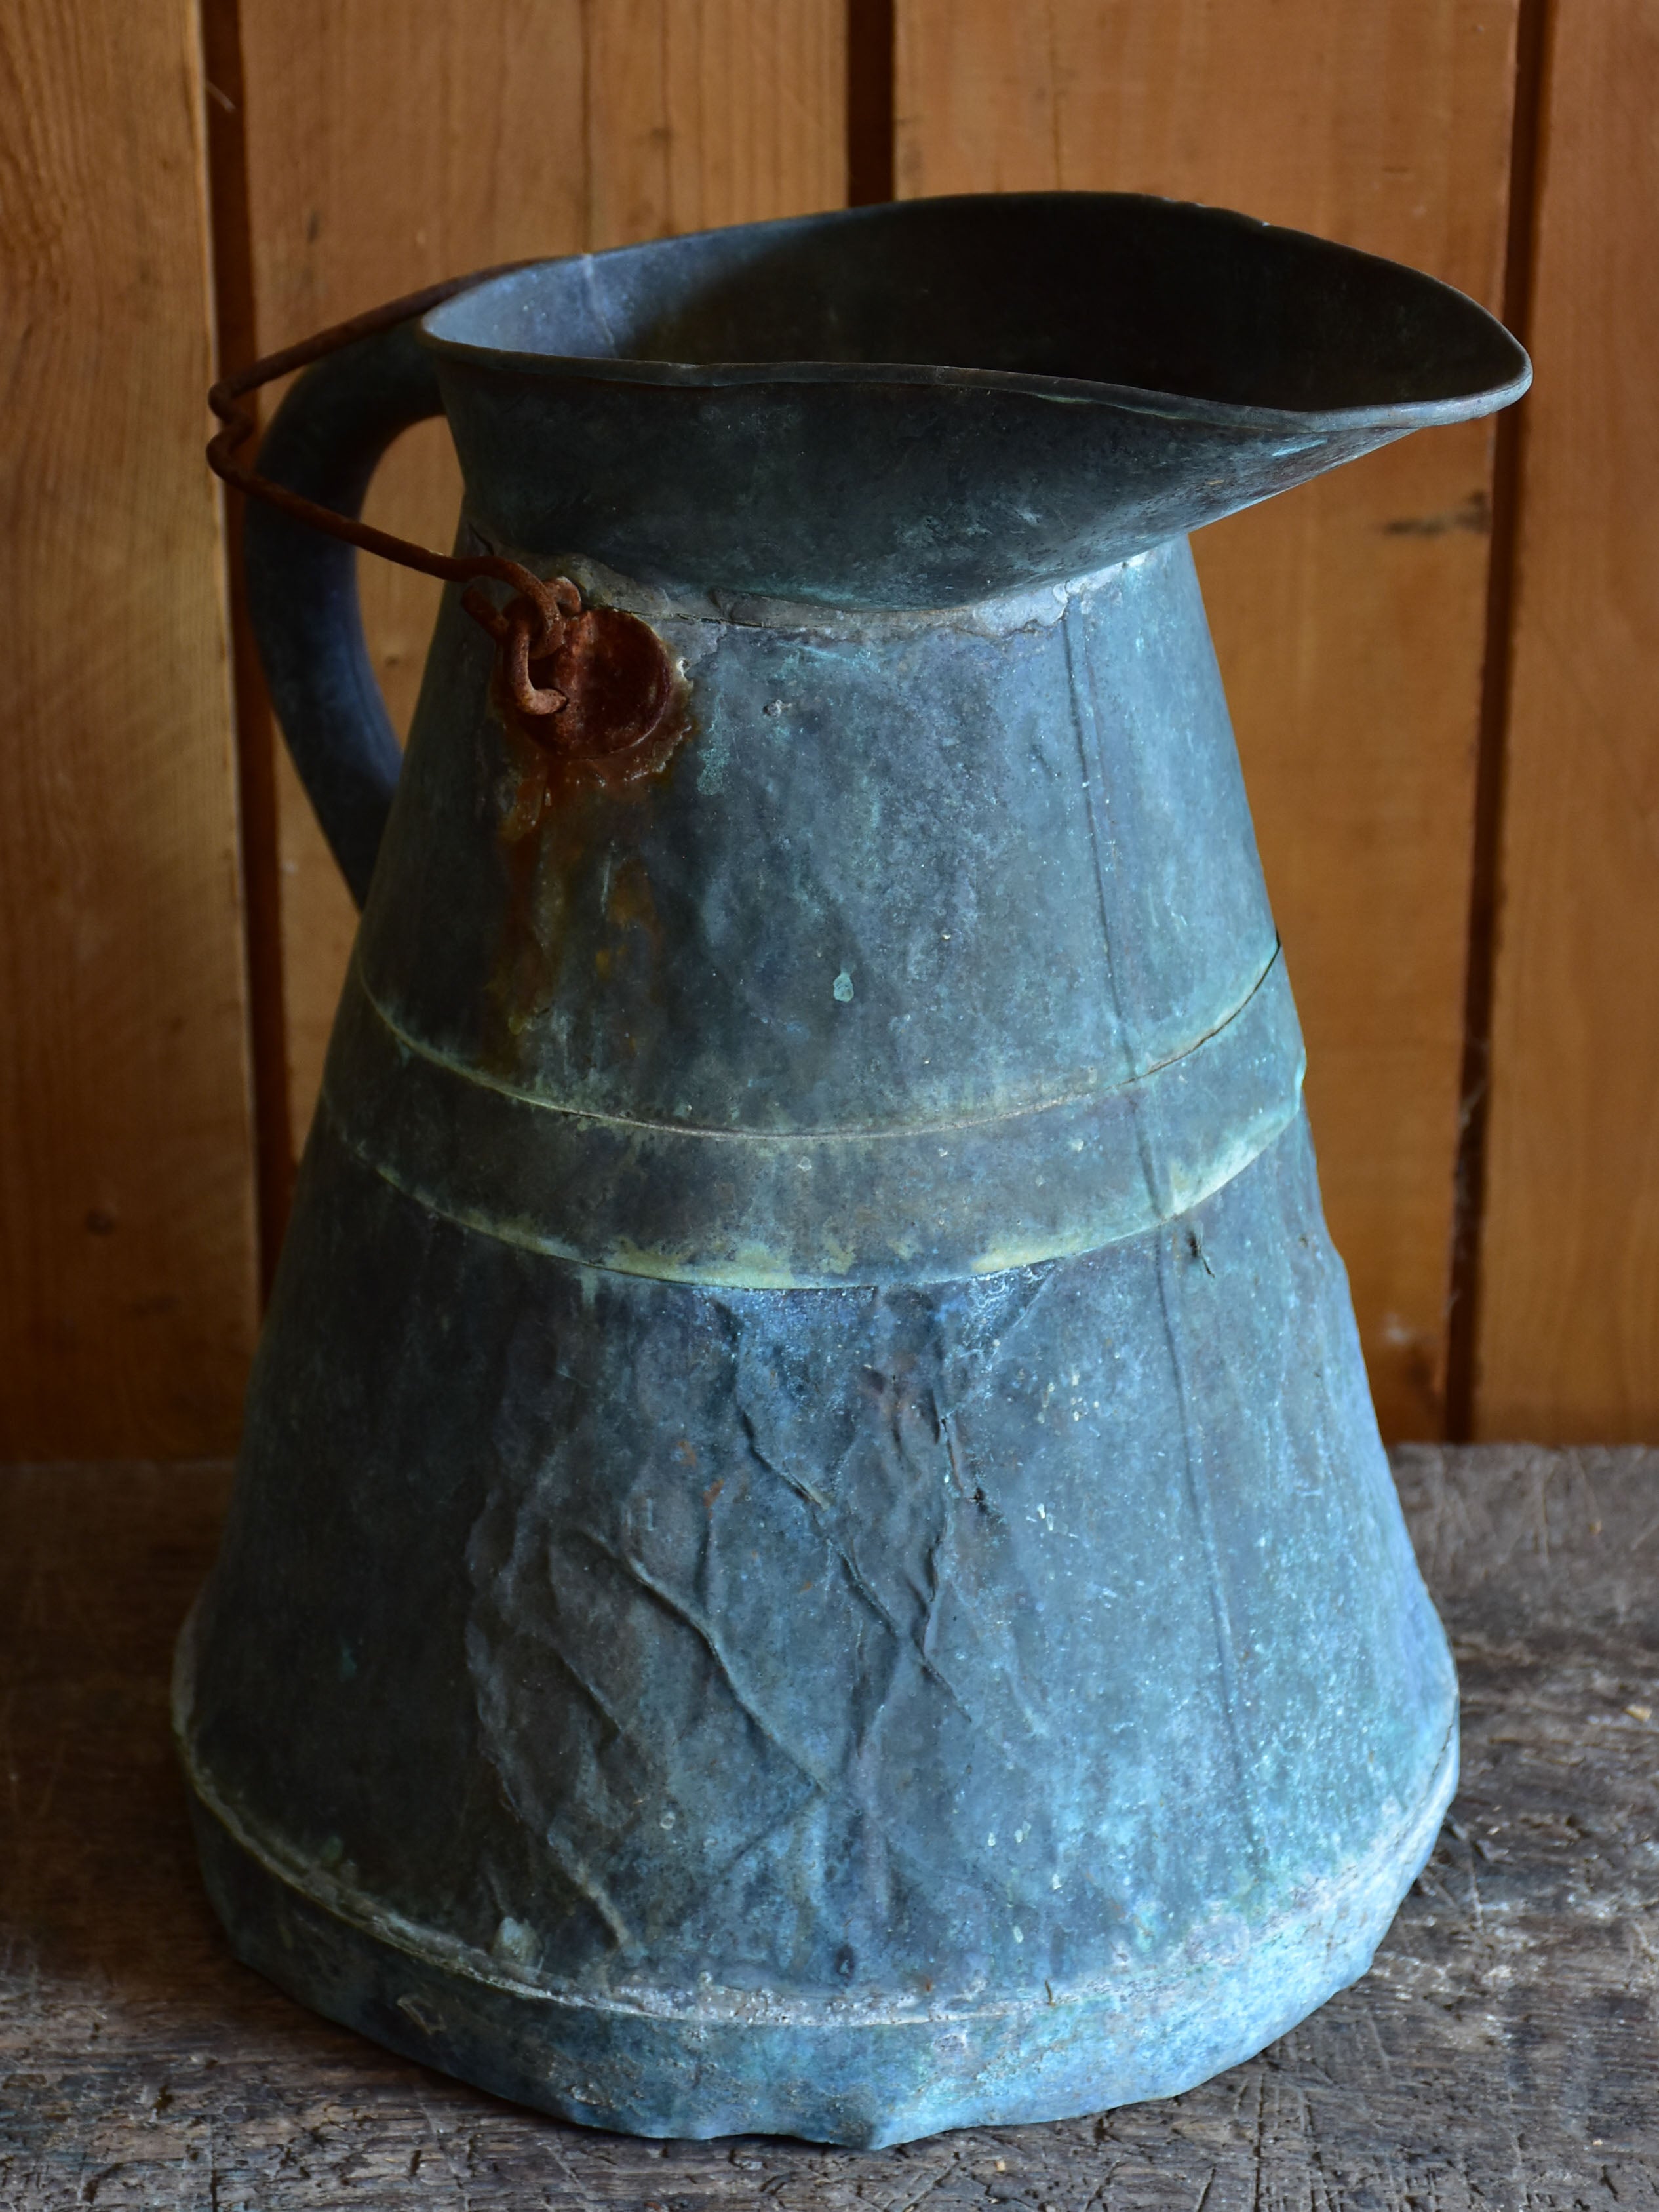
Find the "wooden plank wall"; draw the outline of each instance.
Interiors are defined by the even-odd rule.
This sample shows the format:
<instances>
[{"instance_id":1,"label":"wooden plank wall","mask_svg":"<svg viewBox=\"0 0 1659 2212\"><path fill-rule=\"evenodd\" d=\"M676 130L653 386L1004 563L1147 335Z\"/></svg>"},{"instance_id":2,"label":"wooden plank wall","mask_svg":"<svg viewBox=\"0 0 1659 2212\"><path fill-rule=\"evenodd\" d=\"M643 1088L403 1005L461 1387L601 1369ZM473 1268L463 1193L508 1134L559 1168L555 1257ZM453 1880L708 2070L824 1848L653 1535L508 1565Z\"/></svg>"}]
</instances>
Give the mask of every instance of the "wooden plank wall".
<instances>
[{"instance_id":1,"label":"wooden plank wall","mask_svg":"<svg viewBox=\"0 0 1659 2212\"><path fill-rule=\"evenodd\" d=\"M1659 412L1654 386L1659 324L1659 9L1650 0L1558 0L1546 59L1531 332L1538 377L1523 434L1502 847L1492 1098L1478 1334L1476 1419L1480 1434L1640 1440L1659 1437Z\"/></svg>"},{"instance_id":2,"label":"wooden plank wall","mask_svg":"<svg viewBox=\"0 0 1659 2212\"><path fill-rule=\"evenodd\" d=\"M246 1035L219 507L201 465L203 398L211 356L198 32L191 0L44 0L0 12L0 597L7 613L0 690L0 1455L177 1455L222 1450L234 1441L256 1316Z\"/></svg>"},{"instance_id":3,"label":"wooden plank wall","mask_svg":"<svg viewBox=\"0 0 1659 2212\"><path fill-rule=\"evenodd\" d=\"M1483 1434L1659 1435L1659 441L1646 400L1659 196L1659 23L1648 0L189 0L134 9L41 0L0 26L0 243L9 408L0 555L10 588L0 848L0 1454L216 1452L232 1437L258 1302L247 1005L219 514L198 460L216 299L233 350L276 347L381 299L469 266L884 195L974 188L1120 186L1214 199L1418 263L1497 307L1516 294L1516 240L1537 240L1532 331L1541 377L1514 480L1514 530L1493 548L1494 432L1483 425L1419 437L1204 534L1197 549L1311 1054L1310 1091L1332 1225L1347 1259L1385 1431L1443 1433L1477 790L1487 793L1495 921L1490 1088L1480 1097L1462 1418ZM303 1136L352 922L293 780L270 766L246 682L243 774L266 1170ZM421 579L364 563L370 641L399 724L411 708L434 600ZM371 495L374 520L442 544L459 491L440 426L402 441ZM1515 59L1529 27L1544 55L1538 165L1516 169L1538 89ZM100 612L91 647L61 610L90 593ZM1488 597L1510 618L1487 664Z\"/></svg>"}]
</instances>

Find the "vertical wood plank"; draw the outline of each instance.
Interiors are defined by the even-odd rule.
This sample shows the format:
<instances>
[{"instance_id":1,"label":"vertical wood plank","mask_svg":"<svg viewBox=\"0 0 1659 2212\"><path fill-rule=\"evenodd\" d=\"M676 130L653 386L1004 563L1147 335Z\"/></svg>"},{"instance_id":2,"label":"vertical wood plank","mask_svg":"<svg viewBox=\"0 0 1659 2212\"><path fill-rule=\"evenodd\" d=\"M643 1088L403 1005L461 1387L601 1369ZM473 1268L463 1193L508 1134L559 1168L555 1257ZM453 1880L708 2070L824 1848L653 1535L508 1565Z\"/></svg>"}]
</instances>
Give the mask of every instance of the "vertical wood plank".
<instances>
[{"instance_id":1,"label":"vertical wood plank","mask_svg":"<svg viewBox=\"0 0 1659 2212\"><path fill-rule=\"evenodd\" d=\"M1330 1224L1347 1265L1384 1433L1418 1437L1442 1433L1474 768L1480 719L1492 447L1489 425L1423 434L1199 536L1194 545L1246 769L1265 864L1310 1047L1309 1095ZM1141 190L1230 205L1415 264L1498 307L1502 295L1516 26L1516 0L1400 0L1385 9L1333 9L1323 0L898 0L897 174L902 193L1069 187Z\"/></svg>"},{"instance_id":2,"label":"vertical wood plank","mask_svg":"<svg viewBox=\"0 0 1659 2212\"><path fill-rule=\"evenodd\" d=\"M258 344L275 349L368 305L465 269L523 256L589 250L659 234L841 204L845 195L843 0L501 0L486 10L463 0L242 0ZM355 917L285 759L280 809L291 1111L296 1140L307 1127ZM368 560L362 564L366 626L396 723L407 728L435 608L437 587L407 572ZM406 535L447 544L459 506L459 483L443 426L428 423L398 442L370 495L370 520Z\"/></svg>"},{"instance_id":3,"label":"vertical wood plank","mask_svg":"<svg viewBox=\"0 0 1659 2212\"><path fill-rule=\"evenodd\" d=\"M1557 0L1546 84L1532 324L1536 377L1523 436L1478 1351L1476 1433L1560 1441L1659 1437L1659 425L1652 368L1659 339L1659 13L1649 0Z\"/></svg>"},{"instance_id":4,"label":"vertical wood plank","mask_svg":"<svg viewBox=\"0 0 1659 2212\"><path fill-rule=\"evenodd\" d=\"M246 945L259 1286L262 1304L270 1287L291 1202L295 1157L288 1113L287 1036L282 952L276 780L276 733L253 641L241 537L242 500L234 494L228 498L227 599L237 764L243 928ZM221 366L251 362L256 353L247 195L246 123L239 0L198 0L205 97L204 103L217 358Z\"/></svg>"},{"instance_id":5,"label":"vertical wood plank","mask_svg":"<svg viewBox=\"0 0 1659 2212\"><path fill-rule=\"evenodd\" d=\"M110 0L43 0L0 15L0 336L7 405L0 465L0 599L8 612L0 693L0 1458L209 1454L234 1443L254 1322L254 1221L234 782L218 507L202 459L211 348L199 52L191 0L123 7Z\"/></svg>"}]
</instances>

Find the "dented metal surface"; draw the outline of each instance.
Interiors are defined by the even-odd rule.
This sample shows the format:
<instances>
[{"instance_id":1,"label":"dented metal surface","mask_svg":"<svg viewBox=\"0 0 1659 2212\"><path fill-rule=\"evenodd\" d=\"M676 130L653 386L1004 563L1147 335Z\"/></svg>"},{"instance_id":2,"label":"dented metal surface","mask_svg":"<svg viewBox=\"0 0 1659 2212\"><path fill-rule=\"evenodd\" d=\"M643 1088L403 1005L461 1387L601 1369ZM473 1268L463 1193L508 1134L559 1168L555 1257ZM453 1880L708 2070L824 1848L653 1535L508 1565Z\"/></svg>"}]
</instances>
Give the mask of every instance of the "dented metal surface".
<instances>
[{"instance_id":1,"label":"dented metal surface","mask_svg":"<svg viewBox=\"0 0 1659 2212\"><path fill-rule=\"evenodd\" d=\"M240 1953L311 2002L398 2048L576 2120L656 2134L780 2129L850 2143L1076 2112L1177 2089L1256 2049L1360 1971L1427 1848L1455 1774L1455 1681L1390 1488L1300 1106L1302 1051L1183 527L1407 428L1501 404L1525 363L1477 308L1404 272L1197 210L1052 195L811 219L520 272L437 310L424 360L400 331L313 372L275 422L260 461L312 497L364 480L392 416L447 403L468 475L459 559L549 576L557 622L447 597L359 939L252 1393L241 1473L222 1558L181 1648L176 1711L210 1886ZM338 576L280 514L250 534L254 608L285 729L360 867L378 757ZM1088 236L1146 311L1110 331L1060 282ZM960 289L951 256L1000 224L1027 242L1015 276ZM1244 312L1267 298L1326 349L1300 363ZM1393 315L1367 390L1366 330Z\"/></svg>"}]
</instances>

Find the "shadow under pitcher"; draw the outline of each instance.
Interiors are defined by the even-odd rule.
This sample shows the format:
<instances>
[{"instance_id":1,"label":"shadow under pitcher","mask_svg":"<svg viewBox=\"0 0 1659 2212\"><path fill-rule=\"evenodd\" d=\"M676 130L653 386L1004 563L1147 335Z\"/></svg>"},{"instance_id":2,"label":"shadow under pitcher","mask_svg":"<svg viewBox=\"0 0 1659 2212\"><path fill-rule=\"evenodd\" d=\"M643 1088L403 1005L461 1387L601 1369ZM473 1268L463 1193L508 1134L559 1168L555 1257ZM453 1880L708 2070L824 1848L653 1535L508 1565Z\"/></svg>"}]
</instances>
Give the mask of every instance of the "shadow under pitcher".
<instances>
[{"instance_id":1,"label":"shadow under pitcher","mask_svg":"<svg viewBox=\"0 0 1659 2212\"><path fill-rule=\"evenodd\" d=\"M1254 2053L1361 1972L1431 1843L1455 1779L1455 1678L1392 1491L1301 1111L1302 1051L1186 532L1419 427L1485 414L1526 388L1525 355L1476 304L1400 266L1224 212L1130 196L1049 194L925 201L745 227L471 278L325 337L246 471L229 387L219 465L258 493L246 540L253 621L284 732L364 913L256 1370L223 1550L179 1644L175 1712L208 1886L239 1954L310 2005L410 2056L574 2122L659 2136L772 2131L859 2146L1172 2094ZM402 773L356 614L354 543L450 576ZM441 410L467 486L454 554L429 556L347 523L391 438Z\"/></svg>"}]
</instances>

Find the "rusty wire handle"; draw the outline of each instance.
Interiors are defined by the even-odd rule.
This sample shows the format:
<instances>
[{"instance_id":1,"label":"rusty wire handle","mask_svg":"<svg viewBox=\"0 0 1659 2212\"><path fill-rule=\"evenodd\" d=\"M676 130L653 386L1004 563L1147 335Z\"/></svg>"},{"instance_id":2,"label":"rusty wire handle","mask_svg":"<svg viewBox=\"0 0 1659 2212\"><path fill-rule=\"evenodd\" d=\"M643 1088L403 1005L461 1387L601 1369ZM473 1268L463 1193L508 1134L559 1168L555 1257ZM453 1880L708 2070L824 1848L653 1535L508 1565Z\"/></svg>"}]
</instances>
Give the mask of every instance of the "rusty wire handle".
<instances>
[{"instance_id":1,"label":"rusty wire handle","mask_svg":"<svg viewBox=\"0 0 1659 2212\"><path fill-rule=\"evenodd\" d=\"M567 620L581 611L580 592L568 578L542 579L506 556L445 556L313 501L264 476L235 458L257 426L255 416L237 403L260 386L399 325L416 320L440 304L487 281L537 264L522 261L490 267L411 294L343 322L216 382L209 394L210 407L223 425L207 447L208 464L224 482L313 528L358 549L446 581L500 581L509 586L516 596L501 609L481 592L468 591L462 599L465 608L496 641L502 679L520 711L536 718L556 713L567 704L565 694L534 684L528 664L555 652L563 640Z\"/></svg>"}]
</instances>

